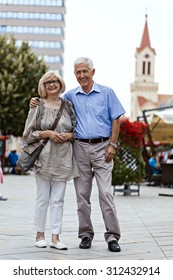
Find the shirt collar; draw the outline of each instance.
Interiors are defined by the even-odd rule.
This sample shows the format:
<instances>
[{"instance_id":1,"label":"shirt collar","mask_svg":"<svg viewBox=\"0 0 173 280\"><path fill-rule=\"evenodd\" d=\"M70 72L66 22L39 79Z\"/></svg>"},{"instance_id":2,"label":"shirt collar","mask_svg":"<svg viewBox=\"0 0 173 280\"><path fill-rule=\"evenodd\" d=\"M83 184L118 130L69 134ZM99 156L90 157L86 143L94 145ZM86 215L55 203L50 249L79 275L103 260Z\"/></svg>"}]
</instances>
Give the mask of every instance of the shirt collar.
<instances>
[{"instance_id":1,"label":"shirt collar","mask_svg":"<svg viewBox=\"0 0 173 280\"><path fill-rule=\"evenodd\" d=\"M91 90L88 94L90 94L92 92L96 92L100 93L101 92L99 87L97 83L94 82L93 86ZM79 88L76 88L75 94L81 93L86 94L83 90L81 86L77 87Z\"/></svg>"}]
</instances>

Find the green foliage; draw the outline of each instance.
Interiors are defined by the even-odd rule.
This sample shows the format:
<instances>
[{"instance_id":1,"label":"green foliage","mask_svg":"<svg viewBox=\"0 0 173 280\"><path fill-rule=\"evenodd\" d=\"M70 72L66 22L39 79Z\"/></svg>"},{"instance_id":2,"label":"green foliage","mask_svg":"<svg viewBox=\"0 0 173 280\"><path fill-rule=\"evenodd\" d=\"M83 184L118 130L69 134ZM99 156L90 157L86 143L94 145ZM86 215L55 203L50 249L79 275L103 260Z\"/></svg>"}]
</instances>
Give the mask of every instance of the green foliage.
<instances>
[{"instance_id":1,"label":"green foliage","mask_svg":"<svg viewBox=\"0 0 173 280\"><path fill-rule=\"evenodd\" d=\"M114 158L114 167L112 173L112 185L122 185L128 183L135 183L142 182L140 181L144 178L145 172L145 168L144 170L145 165L143 159L141 155L141 147L140 149L136 149L132 151L132 148L125 147L126 152L130 155L133 155L136 160L136 164L137 168L138 169L134 170L127 165L127 162L124 162L122 153L119 150L117 153Z\"/></svg>"},{"instance_id":2,"label":"green foliage","mask_svg":"<svg viewBox=\"0 0 173 280\"><path fill-rule=\"evenodd\" d=\"M145 164L142 155L142 139L146 133L148 128L146 124L138 122L131 122L127 119L123 119L120 124L119 143L119 147L117 152L114 158L114 165L112 173L112 185L124 185L130 183L137 183L141 182L144 177L145 173Z\"/></svg>"},{"instance_id":3,"label":"green foliage","mask_svg":"<svg viewBox=\"0 0 173 280\"><path fill-rule=\"evenodd\" d=\"M23 42L20 48L16 47L16 42L14 38L0 35L0 100L0 108L1 130L4 135L11 134L15 136L21 136L23 131L24 127L25 120L29 109L29 101L31 97L38 95L37 90L39 80L43 74L47 71L47 67L43 60L38 58L31 50L27 42Z\"/></svg>"}]
</instances>

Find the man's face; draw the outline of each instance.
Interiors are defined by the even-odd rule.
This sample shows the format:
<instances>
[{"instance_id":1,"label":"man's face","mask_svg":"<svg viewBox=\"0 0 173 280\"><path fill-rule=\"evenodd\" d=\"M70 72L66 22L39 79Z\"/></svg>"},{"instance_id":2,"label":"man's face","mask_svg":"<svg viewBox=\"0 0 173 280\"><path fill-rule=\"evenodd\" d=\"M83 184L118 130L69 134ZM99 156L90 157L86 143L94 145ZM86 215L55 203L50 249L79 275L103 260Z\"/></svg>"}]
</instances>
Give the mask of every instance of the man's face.
<instances>
[{"instance_id":1,"label":"man's face","mask_svg":"<svg viewBox=\"0 0 173 280\"><path fill-rule=\"evenodd\" d=\"M95 69L89 69L87 64L82 63L75 66L75 75L78 82L81 86L82 88L85 87L83 88L90 86L93 82L93 78L95 71Z\"/></svg>"}]
</instances>

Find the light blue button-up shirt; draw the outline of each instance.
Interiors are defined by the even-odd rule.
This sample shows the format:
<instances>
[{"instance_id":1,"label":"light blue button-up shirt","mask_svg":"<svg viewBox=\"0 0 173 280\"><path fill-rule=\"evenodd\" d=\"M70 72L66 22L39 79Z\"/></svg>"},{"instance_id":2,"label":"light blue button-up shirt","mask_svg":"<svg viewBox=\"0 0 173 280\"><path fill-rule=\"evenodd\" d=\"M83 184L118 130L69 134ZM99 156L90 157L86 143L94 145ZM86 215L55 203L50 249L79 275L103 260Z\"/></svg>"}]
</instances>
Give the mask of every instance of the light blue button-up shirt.
<instances>
[{"instance_id":1,"label":"light blue button-up shirt","mask_svg":"<svg viewBox=\"0 0 173 280\"><path fill-rule=\"evenodd\" d=\"M112 129L112 121L119 117L125 113L125 111L115 93L111 88L95 83L94 83L91 90L87 95L83 90L81 86L80 86L67 92L63 95L65 99L67 99L72 102L76 115L76 137L85 139L105 137L110 137Z\"/></svg>"}]
</instances>

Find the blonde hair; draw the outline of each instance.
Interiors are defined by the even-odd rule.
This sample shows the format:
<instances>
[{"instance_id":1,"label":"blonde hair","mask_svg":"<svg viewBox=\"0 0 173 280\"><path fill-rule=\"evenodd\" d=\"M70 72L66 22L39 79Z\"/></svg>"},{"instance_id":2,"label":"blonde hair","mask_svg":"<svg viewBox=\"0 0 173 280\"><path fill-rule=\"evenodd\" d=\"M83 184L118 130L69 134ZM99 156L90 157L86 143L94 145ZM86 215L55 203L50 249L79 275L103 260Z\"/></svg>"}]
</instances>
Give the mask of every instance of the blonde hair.
<instances>
[{"instance_id":1,"label":"blonde hair","mask_svg":"<svg viewBox=\"0 0 173 280\"><path fill-rule=\"evenodd\" d=\"M40 81L39 79L38 88L38 93L42 98L46 97L47 93L46 95L46 90L44 84L45 83L52 80L52 79L56 79L55 78L60 81L61 87L61 88L59 92L62 93L65 91L65 83L61 75L52 70L51 70L47 72L41 77Z\"/></svg>"}]
</instances>

